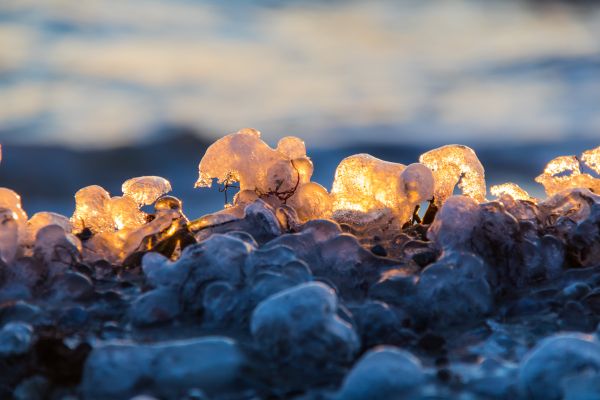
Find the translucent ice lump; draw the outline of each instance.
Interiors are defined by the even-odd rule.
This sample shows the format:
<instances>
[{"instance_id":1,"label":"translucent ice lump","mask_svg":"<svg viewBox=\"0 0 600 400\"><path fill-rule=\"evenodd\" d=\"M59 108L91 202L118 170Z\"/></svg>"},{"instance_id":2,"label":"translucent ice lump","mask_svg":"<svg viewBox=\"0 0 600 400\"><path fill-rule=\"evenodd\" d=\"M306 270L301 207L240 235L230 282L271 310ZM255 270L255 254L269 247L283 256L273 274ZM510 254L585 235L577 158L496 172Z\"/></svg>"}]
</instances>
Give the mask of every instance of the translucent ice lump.
<instances>
[{"instance_id":1,"label":"translucent ice lump","mask_svg":"<svg viewBox=\"0 0 600 400\"><path fill-rule=\"evenodd\" d=\"M406 166L402 164L384 161L367 154L358 154L346 158L341 161L336 170L331 193L333 200L333 212L356 211L364 213L385 209L391 210L402 223L407 221L412 215L416 205L423 201L432 199L434 184L432 173L426 166L417 163Z\"/></svg>"},{"instance_id":2,"label":"translucent ice lump","mask_svg":"<svg viewBox=\"0 0 600 400\"><path fill-rule=\"evenodd\" d=\"M504 196L510 196L514 200L522 200L533 201L534 199L523 189L516 184L511 182L492 186L490 189L491 194L495 196L500 198Z\"/></svg>"},{"instance_id":3,"label":"translucent ice lump","mask_svg":"<svg viewBox=\"0 0 600 400\"><path fill-rule=\"evenodd\" d=\"M213 179L217 179L218 183L223 184L239 183L240 191L251 190L259 194L280 193L292 190L299 184L299 180L309 181L313 169L305 170L303 176L294 168L293 160L306 158L304 142L298 138L288 137L281 139L276 149L273 149L260 139L260 132L253 129L247 128L226 136L213 143L206 151L199 165L199 177L195 187L211 187Z\"/></svg>"},{"instance_id":4,"label":"translucent ice lump","mask_svg":"<svg viewBox=\"0 0 600 400\"><path fill-rule=\"evenodd\" d=\"M467 146L459 145L447 145L442 147L434 149L425 153L420 156L419 161L431 169L435 179L435 189L434 194L436 205L440 206L447 199L452 195L456 184L461 189L463 194L473 199L478 202L484 202L486 193L485 175L483 167L473 150Z\"/></svg>"},{"instance_id":5,"label":"translucent ice lump","mask_svg":"<svg viewBox=\"0 0 600 400\"><path fill-rule=\"evenodd\" d=\"M140 206L153 204L158 198L172 190L170 182L164 178L156 176L143 176L141 177L132 178L122 183L122 191L124 195L133 199Z\"/></svg>"},{"instance_id":6,"label":"translucent ice lump","mask_svg":"<svg viewBox=\"0 0 600 400\"><path fill-rule=\"evenodd\" d=\"M552 196L566 189L577 188L586 188L600 194L600 145L599 147L583 152L579 158L575 156L560 156L550 161L546 166L542 174L535 178L535 181L543 185L548 196Z\"/></svg>"}]
</instances>

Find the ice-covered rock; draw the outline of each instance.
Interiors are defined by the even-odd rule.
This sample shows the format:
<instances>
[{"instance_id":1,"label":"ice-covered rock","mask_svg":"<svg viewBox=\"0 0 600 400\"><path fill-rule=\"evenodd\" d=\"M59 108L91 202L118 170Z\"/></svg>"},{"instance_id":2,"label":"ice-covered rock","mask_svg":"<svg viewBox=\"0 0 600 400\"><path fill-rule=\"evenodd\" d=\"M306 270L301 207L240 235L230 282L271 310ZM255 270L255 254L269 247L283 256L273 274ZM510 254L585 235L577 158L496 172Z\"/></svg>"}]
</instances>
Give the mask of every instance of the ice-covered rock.
<instances>
[{"instance_id":1,"label":"ice-covered rock","mask_svg":"<svg viewBox=\"0 0 600 400\"><path fill-rule=\"evenodd\" d=\"M257 306L252 315L251 332L258 346L266 356L279 365L299 365L325 368L329 365L345 364L351 361L361 345L353 327L336 315L338 305L336 293L324 283L305 283L280 292L266 299Z\"/></svg>"},{"instance_id":2,"label":"ice-covered rock","mask_svg":"<svg viewBox=\"0 0 600 400\"><path fill-rule=\"evenodd\" d=\"M412 399L418 397L418 389L426 380L419 360L407 351L391 346L382 346L369 351L357 362L345 378L341 388L335 397L336 400L357 400L370 399L374 400L403 399Z\"/></svg>"},{"instance_id":3,"label":"ice-covered rock","mask_svg":"<svg viewBox=\"0 0 600 400\"><path fill-rule=\"evenodd\" d=\"M480 224L481 214L479 207L475 201L469 197L465 196L452 196L447 199L437 214L427 233L428 239L432 241L437 248L444 249L460 249L468 248L473 231Z\"/></svg>"},{"instance_id":4,"label":"ice-covered rock","mask_svg":"<svg viewBox=\"0 0 600 400\"><path fill-rule=\"evenodd\" d=\"M123 195L132 199L140 206L153 204L158 198L172 190L170 182L166 179L158 176L143 176L129 179L122 184Z\"/></svg>"},{"instance_id":5,"label":"ice-covered rock","mask_svg":"<svg viewBox=\"0 0 600 400\"><path fill-rule=\"evenodd\" d=\"M241 379L245 357L234 340L220 337L205 337L205 338L141 345L119 343L102 345L93 349L85 363L81 388L85 399L129 398L141 393L151 394L166 399L178 399L194 388L201 389L210 395L234 390Z\"/></svg>"},{"instance_id":6,"label":"ice-covered rock","mask_svg":"<svg viewBox=\"0 0 600 400\"><path fill-rule=\"evenodd\" d=\"M32 342L33 336L33 328L29 324L21 322L11 322L4 325L0 331L0 357L6 357L18 355L21 355L28 352Z\"/></svg>"},{"instance_id":7,"label":"ice-covered rock","mask_svg":"<svg viewBox=\"0 0 600 400\"><path fill-rule=\"evenodd\" d=\"M368 154L358 154L343 159L336 169L335 176L331 192L334 212L343 211L355 211L366 213L380 209L389 209L395 214L401 223L407 222L412 215L416 205L431 198L433 194L433 176L430 170L422 164L412 164L408 166L401 164L380 160Z\"/></svg>"},{"instance_id":8,"label":"ice-covered rock","mask_svg":"<svg viewBox=\"0 0 600 400\"><path fill-rule=\"evenodd\" d=\"M132 303L129 315L133 323L138 326L152 325L170 321L174 318L181 312L180 297L178 292L175 288L167 287L161 287L154 290L150 291L140 296Z\"/></svg>"},{"instance_id":9,"label":"ice-covered rock","mask_svg":"<svg viewBox=\"0 0 600 400\"><path fill-rule=\"evenodd\" d=\"M38 230L33 251L33 255L47 263L56 262L60 262L70 266L76 263L80 260L81 256L82 245L78 238L68 233L59 225L52 224L44 227Z\"/></svg>"},{"instance_id":10,"label":"ice-covered rock","mask_svg":"<svg viewBox=\"0 0 600 400\"><path fill-rule=\"evenodd\" d=\"M439 207L452 195L456 184L462 191L463 195L467 196L478 202L484 202L486 193L485 175L483 167L473 150L467 146L459 145L447 145L429 151L423 154L419 158L419 162L430 168L433 173L435 184L434 196L435 200L435 204Z\"/></svg>"},{"instance_id":11,"label":"ice-covered rock","mask_svg":"<svg viewBox=\"0 0 600 400\"><path fill-rule=\"evenodd\" d=\"M600 345L586 337L564 334L548 338L543 340L522 359L519 375L519 387L524 398L550 400L557 399L593 399L600 398Z\"/></svg>"},{"instance_id":12,"label":"ice-covered rock","mask_svg":"<svg viewBox=\"0 0 600 400\"><path fill-rule=\"evenodd\" d=\"M493 301L493 294L487 279L489 275L489 269L480 258L472 254L464 252L446 252L439 260L425 268L421 274L418 284L418 295L419 303L418 307L423 315L427 316L431 324L437 326L447 326L468 325L483 317L492 311Z\"/></svg>"}]
</instances>

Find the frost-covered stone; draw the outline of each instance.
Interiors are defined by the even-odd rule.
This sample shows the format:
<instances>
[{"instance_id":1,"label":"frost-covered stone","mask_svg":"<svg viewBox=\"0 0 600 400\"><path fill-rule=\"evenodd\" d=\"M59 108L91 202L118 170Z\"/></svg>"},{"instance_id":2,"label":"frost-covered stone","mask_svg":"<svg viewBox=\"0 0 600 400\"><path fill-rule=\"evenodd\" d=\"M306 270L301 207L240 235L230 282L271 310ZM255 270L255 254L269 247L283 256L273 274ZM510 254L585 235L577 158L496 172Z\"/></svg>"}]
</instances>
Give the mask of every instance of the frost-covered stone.
<instances>
[{"instance_id":1,"label":"frost-covered stone","mask_svg":"<svg viewBox=\"0 0 600 400\"><path fill-rule=\"evenodd\" d=\"M122 183L122 191L125 196L131 198L140 206L153 204L158 198L172 190L170 182L166 179L158 176L143 176L141 177L132 178Z\"/></svg>"},{"instance_id":2,"label":"frost-covered stone","mask_svg":"<svg viewBox=\"0 0 600 400\"><path fill-rule=\"evenodd\" d=\"M459 145L448 145L428 151L419 157L419 162L430 168L434 175L435 185L434 196L436 205L439 207L452 195L456 184L462 191L463 195L467 196L478 202L484 202L486 193L485 175L483 167L473 150L467 146Z\"/></svg>"},{"instance_id":3,"label":"frost-covered stone","mask_svg":"<svg viewBox=\"0 0 600 400\"><path fill-rule=\"evenodd\" d=\"M600 398L600 345L586 338L569 335L558 335L543 340L525 357L521 363L519 375L519 387L524 398L550 400L557 399L589 399Z\"/></svg>"},{"instance_id":4,"label":"frost-covered stone","mask_svg":"<svg viewBox=\"0 0 600 400\"><path fill-rule=\"evenodd\" d=\"M488 268L481 259L472 254L461 252L446 252L437 262L426 267L421 274L418 284L418 290L419 308L423 314L427 316L431 324L438 326L468 325L492 311L493 297L491 289L487 279L489 272Z\"/></svg>"},{"instance_id":5,"label":"frost-covered stone","mask_svg":"<svg viewBox=\"0 0 600 400\"><path fill-rule=\"evenodd\" d=\"M33 336L33 329L29 324L20 322L12 322L3 326L0 332L0 357L8 357L17 355L21 355L28 352L32 342Z\"/></svg>"},{"instance_id":6,"label":"frost-covered stone","mask_svg":"<svg viewBox=\"0 0 600 400\"><path fill-rule=\"evenodd\" d=\"M179 399L191 389L197 388L211 394L234 390L241 377L245 359L236 342L228 338L214 337L140 345L115 343L99 346L93 350L86 361L83 374L82 391L85 399L113 398L129 398L143 392L167 399Z\"/></svg>"},{"instance_id":7,"label":"frost-covered stone","mask_svg":"<svg viewBox=\"0 0 600 400\"><path fill-rule=\"evenodd\" d=\"M408 352L392 346L382 346L367 352L354 366L344 380L342 387L335 397L336 400L355 400L370 399L374 400L403 399L412 399L417 397L419 388L426 380L419 360Z\"/></svg>"},{"instance_id":8,"label":"frost-covered stone","mask_svg":"<svg viewBox=\"0 0 600 400\"><path fill-rule=\"evenodd\" d=\"M337 297L332 289L323 283L305 283L280 292L268 298L258 305L252 315L250 330L259 348L271 359L280 365L299 364L310 365L323 367L328 364L347 363L352 360L360 346L357 335L352 327L337 316Z\"/></svg>"}]
</instances>

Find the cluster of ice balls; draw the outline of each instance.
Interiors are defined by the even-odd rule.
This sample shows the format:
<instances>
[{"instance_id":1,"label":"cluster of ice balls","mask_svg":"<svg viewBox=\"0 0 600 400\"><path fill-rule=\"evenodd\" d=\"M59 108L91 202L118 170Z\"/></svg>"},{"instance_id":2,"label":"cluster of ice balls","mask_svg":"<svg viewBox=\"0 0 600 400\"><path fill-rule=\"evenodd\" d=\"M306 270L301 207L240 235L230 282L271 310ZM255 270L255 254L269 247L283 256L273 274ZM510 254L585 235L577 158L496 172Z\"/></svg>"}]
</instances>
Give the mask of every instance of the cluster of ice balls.
<instances>
[{"instance_id":1,"label":"cluster of ice balls","mask_svg":"<svg viewBox=\"0 0 600 400\"><path fill-rule=\"evenodd\" d=\"M338 165L331 191L311 181L313 165L300 138L283 138L274 150L262 141L258 131L248 129L226 136L208 148L201 161L198 186L209 186L214 178L227 187L239 182L239 191L226 209L188 222L179 200L167 194L171 184L161 177L137 177L123 183L122 196L111 197L101 186L84 187L75 196L75 212L71 218L47 212L28 218L15 192L0 188L0 257L0 361L19 365L4 382L24 399L51 389L57 398L71 392L89 399L150 395L162 398L315 398L328 399L465 397L470 398L599 398L600 345L595 330L600 318L600 201L597 188L600 147L564 161L553 160L543 175L550 199L535 199L511 182L490 189L500 199L487 202L484 169L471 148L454 145L432 150L409 166L383 161L362 153L347 158ZM434 216L420 224L414 216L417 205L430 200ZM57 344L43 335L50 325L58 328L52 335L67 335ZM563 330L584 331L586 336L555 334ZM59 349L48 358L48 341ZM464 195L452 195L457 185ZM152 214L141 210L153 204Z\"/></svg>"}]
</instances>

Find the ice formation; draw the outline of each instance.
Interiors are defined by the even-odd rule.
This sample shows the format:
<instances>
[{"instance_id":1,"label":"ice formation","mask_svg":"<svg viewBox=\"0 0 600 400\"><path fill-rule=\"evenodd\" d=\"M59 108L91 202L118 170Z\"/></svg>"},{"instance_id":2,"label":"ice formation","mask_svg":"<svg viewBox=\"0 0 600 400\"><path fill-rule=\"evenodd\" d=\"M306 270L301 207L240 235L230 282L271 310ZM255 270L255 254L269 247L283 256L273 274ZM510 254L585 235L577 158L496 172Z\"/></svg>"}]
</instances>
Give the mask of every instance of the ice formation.
<instances>
[{"instance_id":1,"label":"ice formation","mask_svg":"<svg viewBox=\"0 0 600 400\"><path fill-rule=\"evenodd\" d=\"M124 195L133 199L140 206L153 204L158 198L172 190L170 182L164 178L156 176L144 176L140 177L132 178L123 183L122 187L122 191Z\"/></svg>"},{"instance_id":2,"label":"ice formation","mask_svg":"<svg viewBox=\"0 0 600 400\"><path fill-rule=\"evenodd\" d=\"M384 161L367 154L358 154L346 158L340 162L336 170L331 195L333 199L333 212L339 212L356 211L366 213L385 209L389 210L403 223L409 220L417 204L430 199L433 194L434 181L431 171L422 164L415 163L408 166L401 164Z\"/></svg>"},{"instance_id":3,"label":"ice formation","mask_svg":"<svg viewBox=\"0 0 600 400\"><path fill-rule=\"evenodd\" d=\"M573 156L563 156L557 157L549 162L545 168L542 174L535 178L535 181L543 185L547 195L552 196L566 189L575 188L586 188L600 194L600 145L599 147L583 152L580 158Z\"/></svg>"},{"instance_id":4,"label":"ice formation","mask_svg":"<svg viewBox=\"0 0 600 400\"><path fill-rule=\"evenodd\" d=\"M500 198L503 196L510 196L514 200L525 200L530 201L534 200L527 192L516 184L511 182L500 184L501 185L495 185L490 188L490 193L495 196Z\"/></svg>"},{"instance_id":5,"label":"ice formation","mask_svg":"<svg viewBox=\"0 0 600 400\"><path fill-rule=\"evenodd\" d=\"M485 202L486 189L484 169L475 153L471 148L461 145L448 145L426 152L419 157L419 161L431 169L435 179L435 187L434 194L436 205L440 206L447 199L453 194L454 190L457 185L461 189L463 194L472 198L478 202Z\"/></svg>"},{"instance_id":6,"label":"ice formation","mask_svg":"<svg viewBox=\"0 0 600 400\"><path fill-rule=\"evenodd\" d=\"M137 177L123 183L123 195L112 196L100 186L87 186L76 193L73 217L40 211L28 219L16 192L0 187L0 367L0 398L107 398L226 399L277 398L345 400L350 399L477 398L490 399L595 399L600 397L600 195L598 191L600 148L552 160L537 181L544 184L549 198L533 198L517 184L507 183L489 188L497 200L487 201L483 168L471 148L451 145L425 153L418 163L396 164L361 153L342 160L337 169L331 192L311 179L314 167L300 138L285 137L273 149L261 140L259 132L247 128L213 143L201 160L198 186L209 186L215 178L228 189L237 181L240 189L223 209L190 221L179 198L168 195L170 183L161 177ZM457 184L464 194L453 195ZM425 213L416 212L429 202Z\"/></svg>"}]
</instances>

